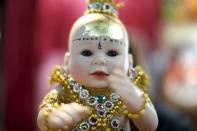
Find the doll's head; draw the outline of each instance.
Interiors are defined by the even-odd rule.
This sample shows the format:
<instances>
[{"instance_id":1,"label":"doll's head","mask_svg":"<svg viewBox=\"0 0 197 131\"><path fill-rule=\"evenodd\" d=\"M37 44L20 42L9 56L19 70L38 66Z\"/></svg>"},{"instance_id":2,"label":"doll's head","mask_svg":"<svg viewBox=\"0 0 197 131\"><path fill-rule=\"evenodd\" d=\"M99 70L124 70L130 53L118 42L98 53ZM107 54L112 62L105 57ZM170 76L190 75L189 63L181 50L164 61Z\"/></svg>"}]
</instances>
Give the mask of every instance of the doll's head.
<instances>
[{"instance_id":1,"label":"doll's head","mask_svg":"<svg viewBox=\"0 0 197 131\"><path fill-rule=\"evenodd\" d=\"M131 55L128 54L128 44L129 46L127 32L124 26L118 18L106 14L96 13L87 14L78 19L73 26L70 33L69 42L69 55L66 55L67 59L66 63L68 66L68 70L72 77L78 82L86 86L91 87L107 87L108 85L106 79L111 75L113 71L117 68L124 72L126 75L128 71L128 67L132 65L132 60Z\"/></svg>"}]
</instances>

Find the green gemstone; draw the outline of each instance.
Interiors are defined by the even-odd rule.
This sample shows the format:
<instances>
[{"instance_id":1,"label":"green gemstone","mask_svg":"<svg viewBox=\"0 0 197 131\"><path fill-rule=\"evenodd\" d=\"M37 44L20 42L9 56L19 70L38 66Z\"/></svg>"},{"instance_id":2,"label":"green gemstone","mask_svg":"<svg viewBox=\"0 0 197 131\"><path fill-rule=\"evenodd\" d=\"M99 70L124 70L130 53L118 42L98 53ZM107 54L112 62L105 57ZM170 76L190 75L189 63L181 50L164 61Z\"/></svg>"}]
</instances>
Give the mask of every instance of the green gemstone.
<instances>
[{"instance_id":1,"label":"green gemstone","mask_svg":"<svg viewBox=\"0 0 197 131\"><path fill-rule=\"evenodd\" d=\"M100 103L105 103L106 99L106 97L102 95L98 95L100 96L96 96L97 102Z\"/></svg>"}]
</instances>

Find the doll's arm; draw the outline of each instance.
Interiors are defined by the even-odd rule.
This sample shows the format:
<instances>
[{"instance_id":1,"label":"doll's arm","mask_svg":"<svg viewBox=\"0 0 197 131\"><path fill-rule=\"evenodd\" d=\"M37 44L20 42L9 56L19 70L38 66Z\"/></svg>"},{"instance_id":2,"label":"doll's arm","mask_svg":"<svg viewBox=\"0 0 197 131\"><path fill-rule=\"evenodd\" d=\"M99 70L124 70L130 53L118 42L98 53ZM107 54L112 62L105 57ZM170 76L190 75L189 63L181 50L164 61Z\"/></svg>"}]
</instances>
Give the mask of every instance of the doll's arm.
<instances>
[{"instance_id":1,"label":"doll's arm","mask_svg":"<svg viewBox=\"0 0 197 131\"><path fill-rule=\"evenodd\" d=\"M57 89L55 89L46 95L40 107L40 109L37 120L38 126L42 131L46 131L50 129L61 129L70 130L73 128L86 117L90 114L90 109L84 106L82 106L76 103L66 103L65 98L65 97L61 95Z\"/></svg>"},{"instance_id":2,"label":"doll's arm","mask_svg":"<svg viewBox=\"0 0 197 131\"><path fill-rule=\"evenodd\" d=\"M131 85L134 87L132 89L134 93L132 95L132 98L130 98L131 96L124 96L131 99L125 99L125 104L127 107L128 112L133 115L136 115L136 119L135 116L130 118L132 119L132 120L136 126L140 131L152 131L156 130L156 129L158 125L158 119L156 111L152 103L149 99L148 96L144 97L145 93L136 86L135 85ZM127 115L129 115L128 113Z\"/></svg>"},{"instance_id":3,"label":"doll's arm","mask_svg":"<svg viewBox=\"0 0 197 131\"><path fill-rule=\"evenodd\" d=\"M123 107L124 109L123 113L133 120L133 121L137 128L141 131L152 131L156 130L158 124L158 120L156 112L149 98L142 88L138 87L138 84L135 84L129 80L127 76L120 70L116 69L112 75L108 78L109 86L122 97L124 105Z\"/></svg>"}]
</instances>

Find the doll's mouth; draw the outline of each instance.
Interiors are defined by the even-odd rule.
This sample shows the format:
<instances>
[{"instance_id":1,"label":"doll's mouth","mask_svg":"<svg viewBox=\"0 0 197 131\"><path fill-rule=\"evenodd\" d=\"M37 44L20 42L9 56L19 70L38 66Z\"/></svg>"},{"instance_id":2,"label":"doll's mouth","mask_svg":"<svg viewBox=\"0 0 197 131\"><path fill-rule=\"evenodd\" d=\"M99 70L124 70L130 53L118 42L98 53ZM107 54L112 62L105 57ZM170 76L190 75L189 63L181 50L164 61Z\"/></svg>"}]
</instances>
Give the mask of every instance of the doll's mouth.
<instances>
[{"instance_id":1,"label":"doll's mouth","mask_svg":"<svg viewBox=\"0 0 197 131\"><path fill-rule=\"evenodd\" d=\"M102 71L96 71L92 73L90 73L90 75L98 77L104 77L109 76L109 74Z\"/></svg>"}]
</instances>

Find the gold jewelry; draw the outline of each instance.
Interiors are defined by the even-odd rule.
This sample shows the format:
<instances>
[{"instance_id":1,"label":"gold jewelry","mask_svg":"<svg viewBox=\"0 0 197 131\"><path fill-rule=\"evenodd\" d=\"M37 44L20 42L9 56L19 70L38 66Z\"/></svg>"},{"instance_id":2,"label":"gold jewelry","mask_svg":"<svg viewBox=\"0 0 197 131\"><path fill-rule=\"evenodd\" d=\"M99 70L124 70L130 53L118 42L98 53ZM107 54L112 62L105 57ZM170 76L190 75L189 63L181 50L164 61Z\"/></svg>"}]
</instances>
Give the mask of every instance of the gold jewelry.
<instances>
[{"instance_id":1,"label":"gold jewelry","mask_svg":"<svg viewBox=\"0 0 197 131\"><path fill-rule=\"evenodd\" d=\"M130 113L125 105L123 105L123 109L124 109L123 113L129 117L127 118L133 119L137 119L141 116L144 115L145 112L149 102L150 102L149 98L147 94L143 93L144 103L140 110L134 113Z\"/></svg>"},{"instance_id":2,"label":"gold jewelry","mask_svg":"<svg viewBox=\"0 0 197 131\"><path fill-rule=\"evenodd\" d=\"M133 80L133 83L139 87L140 87L140 89L144 91L146 93L148 93L148 88L150 84L150 79L148 75L142 70L140 66L136 66L135 68L129 68L128 75L129 78L132 82Z\"/></svg>"},{"instance_id":3,"label":"gold jewelry","mask_svg":"<svg viewBox=\"0 0 197 131\"><path fill-rule=\"evenodd\" d=\"M138 112L134 113L129 113L126 106L125 106L120 98L117 94L112 92L109 88L97 88L99 92L96 93L93 89L92 91L91 88L85 87L81 85L75 81L73 79L70 75L65 75L64 72L60 66L58 67L57 67L53 73L50 78L50 83L58 83L62 86L61 88L64 93L70 93L66 95L66 99L70 99L70 101L79 103L79 104L88 106L92 108L92 115L86 120L85 120L77 126L75 130L82 129L86 130L87 129L95 130L97 128L110 130L111 129L121 129L120 122L119 120L114 117L118 115L124 114L128 116L128 118L134 119L138 118L144 114L148 104L149 100L147 93L143 93L144 103L142 107ZM141 71L139 67L136 70L138 75L134 78L133 79L133 83L141 85L138 82L142 81L140 76L144 76L144 72ZM108 91L109 92L104 95L103 96L104 91ZM64 101L61 102L64 103Z\"/></svg>"},{"instance_id":4,"label":"gold jewelry","mask_svg":"<svg viewBox=\"0 0 197 131\"><path fill-rule=\"evenodd\" d=\"M95 13L106 14L116 17L118 16L118 14L117 10L122 7L124 6L124 2L122 1L118 3L115 2L115 0L89 0L89 3L87 11L84 13Z\"/></svg>"}]
</instances>

